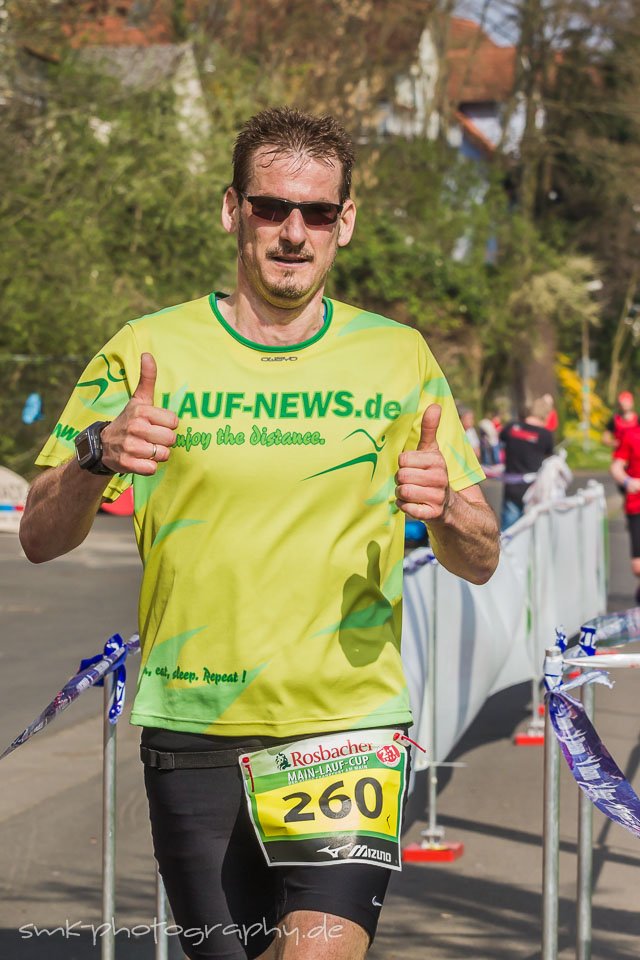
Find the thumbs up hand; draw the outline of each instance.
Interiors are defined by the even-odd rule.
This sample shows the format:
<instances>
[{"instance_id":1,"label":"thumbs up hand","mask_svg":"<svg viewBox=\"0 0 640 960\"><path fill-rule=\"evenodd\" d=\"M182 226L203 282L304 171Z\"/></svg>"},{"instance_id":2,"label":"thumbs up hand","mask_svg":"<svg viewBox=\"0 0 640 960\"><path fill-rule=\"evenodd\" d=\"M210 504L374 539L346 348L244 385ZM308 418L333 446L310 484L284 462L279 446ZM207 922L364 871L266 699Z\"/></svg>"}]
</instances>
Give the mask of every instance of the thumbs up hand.
<instances>
[{"instance_id":1,"label":"thumbs up hand","mask_svg":"<svg viewBox=\"0 0 640 960\"><path fill-rule=\"evenodd\" d=\"M396 475L396 504L406 515L424 522L428 522L442 518L449 504L450 492L446 463L441 453L436 436L442 411L438 404L431 404L425 411L422 419L420 440L416 451L404 451L399 456L399 469Z\"/></svg>"},{"instance_id":2,"label":"thumbs up hand","mask_svg":"<svg viewBox=\"0 0 640 960\"><path fill-rule=\"evenodd\" d=\"M170 450L176 439L175 431L179 422L176 414L168 410L154 406L154 392L157 375L157 365L151 353L143 353L141 357L140 376L137 387L126 406L117 418L104 428L101 434L103 453L102 462L117 473L132 473L145 476L153 475L156 471L158 462L164 462L169 458Z\"/></svg>"}]
</instances>

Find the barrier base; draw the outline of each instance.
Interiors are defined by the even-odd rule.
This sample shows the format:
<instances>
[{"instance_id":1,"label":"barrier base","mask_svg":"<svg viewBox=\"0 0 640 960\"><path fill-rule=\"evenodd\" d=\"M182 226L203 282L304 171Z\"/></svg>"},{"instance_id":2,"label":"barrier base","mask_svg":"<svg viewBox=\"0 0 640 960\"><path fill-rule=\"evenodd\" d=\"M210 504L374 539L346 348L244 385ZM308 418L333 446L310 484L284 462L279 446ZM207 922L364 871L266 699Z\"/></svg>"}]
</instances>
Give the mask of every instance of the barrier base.
<instances>
[{"instance_id":1,"label":"barrier base","mask_svg":"<svg viewBox=\"0 0 640 960\"><path fill-rule=\"evenodd\" d=\"M522 733L516 734L513 741L516 746L540 746L544 745L544 733L527 731Z\"/></svg>"},{"instance_id":2,"label":"barrier base","mask_svg":"<svg viewBox=\"0 0 640 960\"><path fill-rule=\"evenodd\" d=\"M460 842L452 842L454 843L430 844L422 844L418 843L410 844L403 849L402 854L402 858L403 862L415 863L424 862L453 862L464 854L464 844Z\"/></svg>"},{"instance_id":3,"label":"barrier base","mask_svg":"<svg viewBox=\"0 0 640 960\"><path fill-rule=\"evenodd\" d=\"M537 746L544 745L544 722L541 717L532 720L526 730L515 734L513 742L518 746ZM544 714L544 705L542 709Z\"/></svg>"}]
</instances>

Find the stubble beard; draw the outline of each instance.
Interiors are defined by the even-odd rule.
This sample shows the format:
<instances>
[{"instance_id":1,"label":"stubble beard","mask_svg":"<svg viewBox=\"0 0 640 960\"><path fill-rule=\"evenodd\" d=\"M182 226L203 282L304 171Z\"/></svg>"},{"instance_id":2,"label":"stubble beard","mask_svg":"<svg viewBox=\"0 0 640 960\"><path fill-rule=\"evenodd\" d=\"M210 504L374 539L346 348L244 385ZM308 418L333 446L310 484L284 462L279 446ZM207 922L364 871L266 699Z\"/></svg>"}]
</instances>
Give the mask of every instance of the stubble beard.
<instances>
[{"instance_id":1,"label":"stubble beard","mask_svg":"<svg viewBox=\"0 0 640 960\"><path fill-rule=\"evenodd\" d=\"M276 305L280 302L292 308L309 300L323 286L335 260L337 247L334 251L330 264L323 275L310 285L306 286L298 281L294 271L285 271L281 280L277 281L268 280L261 271L257 273L262 290L267 296L268 301ZM243 255L245 233L244 224L240 221L238 233L238 250L240 259L244 265L248 276L255 272L249 269ZM276 248L267 251L267 258L277 255L280 251Z\"/></svg>"}]
</instances>

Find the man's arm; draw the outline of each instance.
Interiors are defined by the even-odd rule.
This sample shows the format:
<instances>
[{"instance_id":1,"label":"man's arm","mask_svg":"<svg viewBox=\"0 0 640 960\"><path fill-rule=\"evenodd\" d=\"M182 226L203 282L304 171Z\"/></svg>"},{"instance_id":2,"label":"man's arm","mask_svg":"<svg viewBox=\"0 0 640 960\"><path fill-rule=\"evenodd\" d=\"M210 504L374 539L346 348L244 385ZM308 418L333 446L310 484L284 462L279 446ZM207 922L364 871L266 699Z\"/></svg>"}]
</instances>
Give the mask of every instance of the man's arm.
<instances>
[{"instance_id":1,"label":"man's arm","mask_svg":"<svg viewBox=\"0 0 640 960\"><path fill-rule=\"evenodd\" d=\"M438 561L452 573L476 584L485 583L493 573L499 560L499 533L497 519L478 486L474 485L456 494L449 485L446 463L437 443L436 434L441 412L440 405L433 404L428 407L423 416L420 440L417 451L406 451L400 454L396 490L397 504L404 513L427 524L432 545Z\"/></svg>"},{"instance_id":2,"label":"man's arm","mask_svg":"<svg viewBox=\"0 0 640 960\"><path fill-rule=\"evenodd\" d=\"M640 491L640 479L630 477L626 472L626 464L624 459L620 457L614 457L610 467L610 473L619 485L625 488L626 493L635 493Z\"/></svg>"},{"instance_id":3,"label":"man's arm","mask_svg":"<svg viewBox=\"0 0 640 960\"><path fill-rule=\"evenodd\" d=\"M32 563L41 563L66 553L78 546L87 537L101 502L103 492L109 480L108 476L95 476L81 469L75 458L65 464L45 470L31 485L20 526L19 537L26 556Z\"/></svg>"},{"instance_id":4,"label":"man's arm","mask_svg":"<svg viewBox=\"0 0 640 960\"><path fill-rule=\"evenodd\" d=\"M78 546L89 533L109 477L95 475L81 469L75 459L57 467L48 469L35 481L30 489L20 527L20 540L27 558L37 564L64 554ZM178 419L174 412L152 406L157 372L155 361L151 354L146 353L141 356L141 370L139 384L121 414L102 431L103 463L117 473L131 473L148 476L155 473L159 462L166 461L174 442Z\"/></svg>"}]
</instances>

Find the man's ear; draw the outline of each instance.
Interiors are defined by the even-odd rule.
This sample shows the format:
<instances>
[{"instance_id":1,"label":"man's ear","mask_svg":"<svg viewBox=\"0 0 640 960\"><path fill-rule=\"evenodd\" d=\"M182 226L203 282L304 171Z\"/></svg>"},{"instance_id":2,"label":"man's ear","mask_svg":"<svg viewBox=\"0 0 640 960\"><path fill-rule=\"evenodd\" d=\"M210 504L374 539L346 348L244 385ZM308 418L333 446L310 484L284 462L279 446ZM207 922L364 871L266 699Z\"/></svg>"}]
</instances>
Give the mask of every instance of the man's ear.
<instances>
[{"instance_id":1,"label":"man's ear","mask_svg":"<svg viewBox=\"0 0 640 960\"><path fill-rule=\"evenodd\" d=\"M228 187L224 195L221 213L221 219L222 225L226 232L232 234L237 232L238 228L238 221L240 214L240 205L238 195L233 187Z\"/></svg>"},{"instance_id":2,"label":"man's ear","mask_svg":"<svg viewBox=\"0 0 640 960\"><path fill-rule=\"evenodd\" d=\"M346 246L350 241L355 228L356 214L356 208L355 204L351 199L347 199L344 204L343 209L340 215L339 219L338 238L337 242L340 247Z\"/></svg>"}]
</instances>

